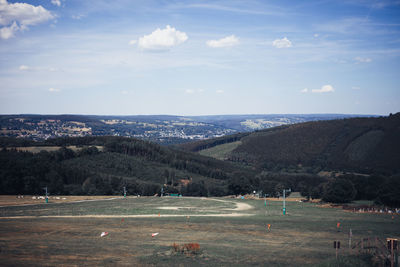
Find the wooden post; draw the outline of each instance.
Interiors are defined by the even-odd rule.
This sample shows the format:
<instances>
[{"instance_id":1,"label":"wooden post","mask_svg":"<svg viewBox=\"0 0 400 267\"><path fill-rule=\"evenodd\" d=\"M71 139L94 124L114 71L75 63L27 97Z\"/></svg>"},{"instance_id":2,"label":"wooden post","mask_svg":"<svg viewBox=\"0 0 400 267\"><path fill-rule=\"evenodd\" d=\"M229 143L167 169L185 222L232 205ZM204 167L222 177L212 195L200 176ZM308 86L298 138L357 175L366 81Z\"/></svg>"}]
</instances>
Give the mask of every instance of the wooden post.
<instances>
[{"instance_id":1,"label":"wooden post","mask_svg":"<svg viewBox=\"0 0 400 267\"><path fill-rule=\"evenodd\" d=\"M394 239L390 240L391 246L391 267L394 267L394 245L393 247L394 243L394 240L392 240Z\"/></svg>"},{"instance_id":2,"label":"wooden post","mask_svg":"<svg viewBox=\"0 0 400 267\"><path fill-rule=\"evenodd\" d=\"M391 263L391 267L394 267L395 265L395 255L394 250L399 248L397 248L398 243L397 245L397 239L391 238L387 238L387 247L389 251L390 249L391 257L390 256ZM395 246L395 241L396 243L396 249Z\"/></svg>"},{"instance_id":3,"label":"wooden post","mask_svg":"<svg viewBox=\"0 0 400 267\"><path fill-rule=\"evenodd\" d=\"M336 246L336 261L338 258L338 248Z\"/></svg>"},{"instance_id":4,"label":"wooden post","mask_svg":"<svg viewBox=\"0 0 400 267\"><path fill-rule=\"evenodd\" d=\"M340 249L340 241L334 241L334 247L336 251L335 250L336 254L336 261L338 258L338 249Z\"/></svg>"}]
</instances>

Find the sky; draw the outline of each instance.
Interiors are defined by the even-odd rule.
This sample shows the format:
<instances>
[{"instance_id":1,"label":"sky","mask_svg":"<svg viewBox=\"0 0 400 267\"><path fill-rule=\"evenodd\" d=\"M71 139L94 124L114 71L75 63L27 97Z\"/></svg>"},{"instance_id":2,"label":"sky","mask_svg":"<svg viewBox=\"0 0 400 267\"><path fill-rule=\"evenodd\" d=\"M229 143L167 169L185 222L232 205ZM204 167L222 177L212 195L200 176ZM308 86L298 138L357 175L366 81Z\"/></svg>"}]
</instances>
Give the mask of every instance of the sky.
<instances>
[{"instance_id":1,"label":"sky","mask_svg":"<svg viewBox=\"0 0 400 267\"><path fill-rule=\"evenodd\" d=\"M400 0L273 0L214 1L152 0L141 1L127 0L68 0L14 1L0 0L0 114L73 114L126 115L159 114L182 115L257 114L293 114L326 113L386 115L400 111Z\"/></svg>"}]
</instances>

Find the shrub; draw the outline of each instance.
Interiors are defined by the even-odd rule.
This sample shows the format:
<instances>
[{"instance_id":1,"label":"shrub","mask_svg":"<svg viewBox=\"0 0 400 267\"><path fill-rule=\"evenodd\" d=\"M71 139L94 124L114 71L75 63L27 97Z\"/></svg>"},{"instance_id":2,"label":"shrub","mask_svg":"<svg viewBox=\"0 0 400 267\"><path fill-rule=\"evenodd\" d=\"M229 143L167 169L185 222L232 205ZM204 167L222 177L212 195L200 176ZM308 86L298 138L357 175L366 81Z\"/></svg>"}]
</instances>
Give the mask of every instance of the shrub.
<instances>
[{"instance_id":1,"label":"shrub","mask_svg":"<svg viewBox=\"0 0 400 267\"><path fill-rule=\"evenodd\" d=\"M174 243L173 243L172 247L173 249L176 253L180 253L188 255L191 255L198 254L200 250L200 245L197 243L188 243L181 245Z\"/></svg>"}]
</instances>

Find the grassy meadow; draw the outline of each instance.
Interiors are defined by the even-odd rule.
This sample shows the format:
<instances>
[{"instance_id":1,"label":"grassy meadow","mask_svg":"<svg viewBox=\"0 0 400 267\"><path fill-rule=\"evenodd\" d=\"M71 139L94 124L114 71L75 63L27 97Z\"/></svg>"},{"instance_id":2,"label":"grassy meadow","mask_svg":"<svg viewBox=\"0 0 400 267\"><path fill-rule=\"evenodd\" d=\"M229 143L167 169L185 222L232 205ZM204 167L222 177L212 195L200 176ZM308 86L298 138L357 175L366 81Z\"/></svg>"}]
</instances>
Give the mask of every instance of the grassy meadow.
<instances>
[{"instance_id":1,"label":"grassy meadow","mask_svg":"<svg viewBox=\"0 0 400 267\"><path fill-rule=\"evenodd\" d=\"M2 266L52 266L56 265L77 266L195 266L199 265L220 266L349 266L366 264L355 255L357 251L348 249L348 232L352 229L354 243L365 237L399 237L400 229L400 217L387 214L370 214L346 212L338 208L325 208L313 203L305 203L294 201L287 201L287 214L282 216L282 201L267 201L266 207L263 200L249 199L167 197L163 198L151 197L129 197L125 199L117 199L81 202L37 204L26 206L18 206L0 207L0 261ZM201 249L190 254L177 252L172 248L174 243L180 245L191 243L198 243ZM338 261L335 261L334 240L342 241ZM101 232L108 232L108 236L100 237ZM340 232L336 229L340 221ZM153 238L152 233L160 233ZM267 231L268 223L272 227Z\"/></svg>"},{"instance_id":2,"label":"grassy meadow","mask_svg":"<svg viewBox=\"0 0 400 267\"><path fill-rule=\"evenodd\" d=\"M221 160L226 160L231 152L240 145L243 143L240 141L235 141L237 142L232 142L223 144L199 151L199 154L206 156L212 157Z\"/></svg>"}]
</instances>

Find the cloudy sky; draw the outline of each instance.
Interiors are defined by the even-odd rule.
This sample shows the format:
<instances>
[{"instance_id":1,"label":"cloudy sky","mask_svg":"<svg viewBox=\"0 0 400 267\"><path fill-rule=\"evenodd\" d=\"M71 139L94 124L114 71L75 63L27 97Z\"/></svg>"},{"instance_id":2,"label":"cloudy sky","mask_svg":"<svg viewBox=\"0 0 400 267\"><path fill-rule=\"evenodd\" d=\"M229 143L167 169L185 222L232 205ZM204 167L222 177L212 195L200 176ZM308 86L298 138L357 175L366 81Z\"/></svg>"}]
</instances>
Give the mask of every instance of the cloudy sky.
<instances>
[{"instance_id":1,"label":"cloudy sky","mask_svg":"<svg viewBox=\"0 0 400 267\"><path fill-rule=\"evenodd\" d=\"M0 114L29 113L54 114L164 114L187 115L236 114L309 113L386 114L400 112L400 0L298 0L194 1L72 0L11 1L0 0Z\"/></svg>"}]
</instances>

